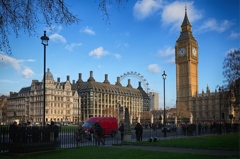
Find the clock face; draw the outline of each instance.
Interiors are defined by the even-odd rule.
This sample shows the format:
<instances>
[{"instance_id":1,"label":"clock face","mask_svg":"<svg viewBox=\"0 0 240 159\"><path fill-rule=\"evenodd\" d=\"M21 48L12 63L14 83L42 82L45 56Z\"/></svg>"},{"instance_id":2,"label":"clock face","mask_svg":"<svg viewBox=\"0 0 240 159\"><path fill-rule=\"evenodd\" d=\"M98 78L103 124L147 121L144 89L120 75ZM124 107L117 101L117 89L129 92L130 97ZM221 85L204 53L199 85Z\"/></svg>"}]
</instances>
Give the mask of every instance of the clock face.
<instances>
[{"instance_id":1,"label":"clock face","mask_svg":"<svg viewBox=\"0 0 240 159\"><path fill-rule=\"evenodd\" d=\"M178 52L179 56L181 56L181 57L185 55L186 53L186 49L182 47L183 48L180 48Z\"/></svg>"},{"instance_id":2,"label":"clock face","mask_svg":"<svg viewBox=\"0 0 240 159\"><path fill-rule=\"evenodd\" d=\"M192 51L193 56L196 56L197 55L197 51L195 47L194 48L193 46Z\"/></svg>"}]
</instances>

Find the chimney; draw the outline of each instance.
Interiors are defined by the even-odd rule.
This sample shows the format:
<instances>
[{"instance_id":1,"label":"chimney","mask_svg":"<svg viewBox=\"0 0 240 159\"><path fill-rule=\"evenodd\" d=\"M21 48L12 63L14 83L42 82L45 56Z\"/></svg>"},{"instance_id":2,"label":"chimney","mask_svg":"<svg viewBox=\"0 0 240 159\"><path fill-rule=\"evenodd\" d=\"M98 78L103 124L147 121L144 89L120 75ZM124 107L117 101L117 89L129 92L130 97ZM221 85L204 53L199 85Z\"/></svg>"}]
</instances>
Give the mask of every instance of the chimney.
<instances>
[{"instance_id":1,"label":"chimney","mask_svg":"<svg viewBox=\"0 0 240 159\"><path fill-rule=\"evenodd\" d=\"M57 82L60 82L60 78L57 78Z\"/></svg>"},{"instance_id":2,"label":"chimney","mask_svg":"<svg viewBox=\"0 0 240 159\"><path fill-rule=\"evenodd\" d=\"M93 77L93 71L90 71L90 76L88 80L88 82L94 81L95 83L95 79Z\"/></svg>"},{"instance_id":3,"label":"chimney","mask_svg":"<svg viewBox=\"0 0 240 159\"><path fill-rule=\"evenodd\" d=\"M128 79L128 83L127 87L128 87L132 88L131 83L130 81L132 80Z\"/></svg>"},{"instance_id":4,"label":"chimney","mask_svg":"<svg viewBox=\"0 0 240 159\"><path fill-rule=\"evenodd\" d=\"M110 83L108 80L108 74L105 74L105 79L103 83L111 84Z\"/></svg>"},{"instance_id":5,"label":"chimney","mask_svg":"<svg viewBox=\"0 0 240 159\"><path fill-rule=\"evenodd\" d=\"M139 84L138 89L143 90L143 88L141 86L141 82L139 80Z\"/></svg>"},{"instance_id":6,"label":"chimney","mask_svg":"<svg viewBox=\"0 0 240 159\"><path fill-rule=\"evenodd\" d=\"M67 81L70 81L70 76L68 74L67 79Z\"/></svg>"},{"instance_id":7,"label":"chimney","mask_svg":"<svg viewBox=\"0 0 240 159\"><path fill-rule=\"evenodd\" d=\"M117 77L117 81L115 85L117 85L122 86L120 82L120 77Z\"/></svg>"},{"instance_id":8,"label":"chimney","mask_svg":"<svg viewBox=\"0 0 240 159\"><path fill-rule=\"evenodd\" d=\"M79 83L83 82L82 79L82 74L80 72L78 76L79 76L77 83L78 82Z\"/></svg>"},{"instance_id":9,"label":"chimney","mask_svg":"<svg viewBox=\"0 0 240 159\"><path fill-rule=\"evenodd\" d=\"M75 80L71 81L74 83L72 84L75 84Z\"/></svg>"}]
</instances>

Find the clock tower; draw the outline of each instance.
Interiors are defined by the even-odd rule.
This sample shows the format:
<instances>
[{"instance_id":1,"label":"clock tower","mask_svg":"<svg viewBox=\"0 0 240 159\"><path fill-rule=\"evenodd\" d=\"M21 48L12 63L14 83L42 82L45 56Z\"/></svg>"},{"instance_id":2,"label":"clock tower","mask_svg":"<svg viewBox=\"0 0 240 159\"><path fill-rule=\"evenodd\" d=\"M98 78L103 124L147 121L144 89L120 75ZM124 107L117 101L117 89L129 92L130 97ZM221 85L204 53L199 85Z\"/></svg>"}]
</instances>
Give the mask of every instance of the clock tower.
<instances>
[{"instance_id":1,"label":"clock tower","mask_svg":"<svg viewBox=\"0 0 240 159\"><path fill-rule=\"evenodd\" d=\"M175 52L176 74L176 95L177 99L176 102L176 109L180 109L185 106L187 110L191 110L190 105L190 100L192 97L197 95L198 89L198 45L196 39L193 37L192 32L192 27L189 21L187 14L187 10L185 7L185 16L181 26L181 30L180 35L176 42L175 48Z\"/></svg>"}]
</instances>

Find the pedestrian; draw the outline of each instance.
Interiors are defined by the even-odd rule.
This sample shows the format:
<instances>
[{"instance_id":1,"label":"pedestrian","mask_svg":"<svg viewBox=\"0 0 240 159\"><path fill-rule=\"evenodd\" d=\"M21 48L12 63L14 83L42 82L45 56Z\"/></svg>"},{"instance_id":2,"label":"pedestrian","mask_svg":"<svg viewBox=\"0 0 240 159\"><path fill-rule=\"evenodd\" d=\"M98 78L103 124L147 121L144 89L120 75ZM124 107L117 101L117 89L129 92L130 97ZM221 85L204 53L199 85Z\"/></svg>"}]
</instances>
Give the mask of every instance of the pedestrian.
<instances>
[{"instance_id":1,"label":"pedestrian","mask_svg":"<svg viewBox=\"0 0 240 159\"><path fill-rule=\"evenodd\" d=\"M84 130L81 124L80 123L78 130L78 141L83 142L84 142L83 136L84 134Z\"/></svg>"},{"instance_id":2,"label":"pedestrian","mask_svg":"<svg viewBox=\"0 0 240 159\"><path fill-rule=\"evenodd\" d=\"M54 123L56 122L51 121L51 125L54 135L54 141L57 141L58 136L59 132L59 127Z\"/></svg>"},{"instance_id":3,"label":"pedestrian","mask_svg":"<svg viewBox=\"0 0 240 159\"><path fill-rule=\"evenodd\" d=\"M95 126L95 133L97 144L98 145L100 145L100 141L104 146L105 144L103 140L102 141L103 134L103 130L102 126L98 123L96 123Z\"/></svg>"},{"instance_id":4,"label":"pedestrian","mask_svg":"<svg viewBox=\"0 0 240 159\"><path fill-rule=\"evenodd\" d=\"M119 129L121 136L121 142L123 142L124 130L124 123L121 123L121 127L120 125Z\"/></svg>"},{"instance_id":5,"label":"pedestrian","mask_svg":"<svg viewBox=\"0 0 240 159\"><path fill-rule=\"evenodd\" d=\"M137 123L135 127L135 132L137 141L142 141L142 137L143 129L140 123Z\"/></svg>"},{"instance_id":6,"label":"pedestrian","mask_svg":"<svg viewBox=\"0 0 240 159\"><path fill-rule=\"evenodd\" d=\"M94 140L95 135L94 137L95 131L94 133L95 129L95 123L94 126L93 124L89 130L89 140L93 142Z\"/></svg>"},{"instance_id":7,"label":"pedestrian","mask_svg":"<svg viewBox=\"0 0 240 159\"><path fill-rule=\"evenodd\" d=\"M198 135L201 135L202 130L202 126L200 122L198 124Z\"/></svg>"},{"instance_id":8,"label":"pedestrian","mask_svg":"<svg viewBox=\"0 0 240 159\"><path fill-rule=\"evenodd\" d=\"M9 136L12 142L16 142L17 140L17 132L18 134L17 129L18 131L17 123L18 122L14 121L13 124L10 125L9 130Z\"/></svg>"}]
</instances>

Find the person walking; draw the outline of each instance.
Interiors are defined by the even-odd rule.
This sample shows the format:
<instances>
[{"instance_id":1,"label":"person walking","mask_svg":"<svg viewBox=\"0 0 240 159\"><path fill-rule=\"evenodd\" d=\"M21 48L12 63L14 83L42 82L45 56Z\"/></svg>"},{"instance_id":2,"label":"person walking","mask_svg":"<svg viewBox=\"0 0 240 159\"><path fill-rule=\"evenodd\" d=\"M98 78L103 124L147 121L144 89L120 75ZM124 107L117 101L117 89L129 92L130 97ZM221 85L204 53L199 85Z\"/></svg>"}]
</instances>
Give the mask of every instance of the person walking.
<instances>
[{"instance_id":1,"label":"person walking","mask_svg":"<svg viewBox=\"0 0 240 159\"><path fill-rule=\"evenodd\" d=\"M124 130L124 123L121 123L121 127L120 125L119 129L121 136L121 142L123 142Z\"/></svg>"},{"instance_id":2,"label":"person walking","mask_svg":"<svg viewBox=\"0 0 240 159\"><path fill-rule=\"evenodd\" d=\"M102 139L103 134L103 130L102 126L98 123L96 123L95 126L95 135L97 140L95 141L97 141L97 145L100 145L100 141L103 145L105 145L104 141Z\"/></svg>"},{"instance_id":3,"label":"person walking","mask_svg":"<svg viewBox=\"0 0 240 159\"><path fill-rule=\"evenodd\" d=\"M17 132L18 129L16 120L15 122L14 120L13 124L10 125L9 130L9 136L12 142L15 142L13 143L17 142L17 136L18 130Z\"/></svg>"},{"instance_id":4,"label":"person walking","mask_svg":"<svg viewBox=\"0 0 240 159\"><path fill-rule=\"evenodd\" d=\"M140 123L137 123L135 127L135 132L137 141L142 141L142 137L143 129Z\"/></svg>"},{"instance_id":5,"label":"person walking","mask_svg":"<svg viewBox=\"0 0 240 159\"><path fill-rule=\"evenodd\" d=\"M84 130L81 124L80 123L78 130L78 141L83 142L84 142L84 137L83 139L84 135Z\"/></svg>"}]
</instances>

